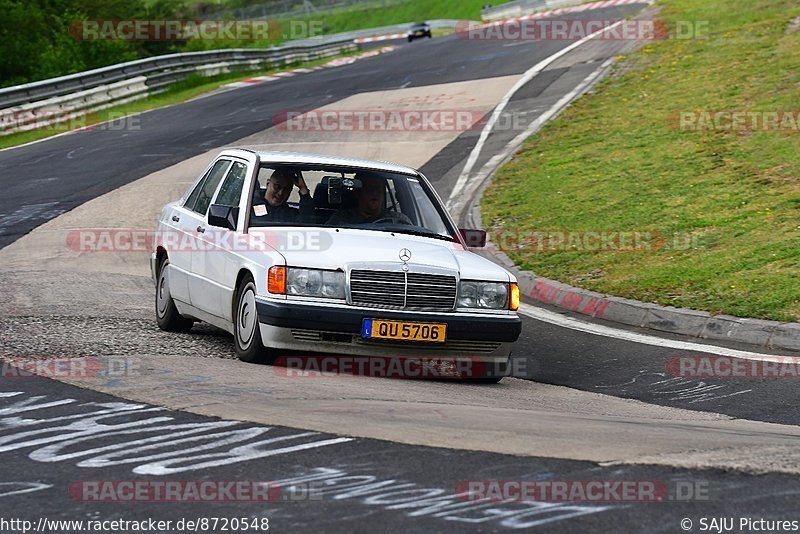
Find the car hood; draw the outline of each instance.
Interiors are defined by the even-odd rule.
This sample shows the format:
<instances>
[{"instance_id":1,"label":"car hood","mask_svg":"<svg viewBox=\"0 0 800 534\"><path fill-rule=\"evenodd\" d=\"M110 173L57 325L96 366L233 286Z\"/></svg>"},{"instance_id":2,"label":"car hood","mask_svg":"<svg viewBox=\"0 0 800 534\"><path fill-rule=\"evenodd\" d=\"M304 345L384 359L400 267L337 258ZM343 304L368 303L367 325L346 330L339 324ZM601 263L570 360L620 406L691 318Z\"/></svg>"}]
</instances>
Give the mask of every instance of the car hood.
<instances>
[{"instance_id":1,"label":"car hood","mask_svg":"<svg viewBox=\"0 0 800 534\"><path fill-rule=\"evenodd\" d=\"M405 234L356 229L299 228L285 228L277 232L281 234L279 240L271 240L286 260L286 264L290 266L334 270L352 268L401 269L403 263L399 254L405 249L411 253L408 262L410 269L427 267L459 274L461 278L497 281L506 281L510 279L507 271L486 259L463 248L460 244L437 239ZM267 229L251 229L253 233Z\"/></svg>"}]
</instances>

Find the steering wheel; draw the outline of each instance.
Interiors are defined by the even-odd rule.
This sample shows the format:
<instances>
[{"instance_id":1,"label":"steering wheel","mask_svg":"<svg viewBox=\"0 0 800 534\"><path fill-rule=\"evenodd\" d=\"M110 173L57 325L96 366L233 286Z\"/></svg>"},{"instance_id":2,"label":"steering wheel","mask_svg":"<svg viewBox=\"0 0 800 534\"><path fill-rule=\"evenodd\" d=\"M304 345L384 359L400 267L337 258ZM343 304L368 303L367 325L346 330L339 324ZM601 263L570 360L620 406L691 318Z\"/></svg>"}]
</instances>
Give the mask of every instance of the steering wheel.
<instances>
[{"instance_id":1,"label":"steering wheel","mask_svg":"<svg viewBox=\"0 0 800 534\"><path fill-rule=\"evenodd\" d=\"M402 224L401 220L397 218L393 217L383 217L383 218L373 221L373 224L383 223L385 222L397 224Z\"/></svg>"}]
</instances>

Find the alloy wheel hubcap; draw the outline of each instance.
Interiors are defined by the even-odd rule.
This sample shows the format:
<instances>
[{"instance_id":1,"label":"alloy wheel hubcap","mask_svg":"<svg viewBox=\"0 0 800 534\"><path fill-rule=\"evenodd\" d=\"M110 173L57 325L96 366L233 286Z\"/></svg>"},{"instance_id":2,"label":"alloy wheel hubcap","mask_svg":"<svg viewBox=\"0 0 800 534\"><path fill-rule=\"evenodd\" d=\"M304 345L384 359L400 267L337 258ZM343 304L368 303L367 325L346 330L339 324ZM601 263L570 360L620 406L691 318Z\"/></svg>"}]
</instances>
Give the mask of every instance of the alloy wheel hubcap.
<instances>
[{"instance_id":1,"label":"alloy wheel hubcap","mask_svg":"<svg viewBox=\"0 0 800 534\"><path fill-rule=\"evenodd\" d=\"M166 311L169 295L169 288L166 269L162 269L162 272L159 278L159 283L157 293L157 310L160 317L163 317Z\"/></svg>"},{"instance_id":2,"label":"alloy wheel hubcap","mask_svg":"<svg viewBox=\"0 0 800 534\"><path fill-rule=\"evenodd\" d=\"M245 290L240 302L237 325L237 332L242 348L247 349L252 341L257 323L257 318L255 302L255 296L252 289L249 285Z\"/></svg>"}]
</instances>

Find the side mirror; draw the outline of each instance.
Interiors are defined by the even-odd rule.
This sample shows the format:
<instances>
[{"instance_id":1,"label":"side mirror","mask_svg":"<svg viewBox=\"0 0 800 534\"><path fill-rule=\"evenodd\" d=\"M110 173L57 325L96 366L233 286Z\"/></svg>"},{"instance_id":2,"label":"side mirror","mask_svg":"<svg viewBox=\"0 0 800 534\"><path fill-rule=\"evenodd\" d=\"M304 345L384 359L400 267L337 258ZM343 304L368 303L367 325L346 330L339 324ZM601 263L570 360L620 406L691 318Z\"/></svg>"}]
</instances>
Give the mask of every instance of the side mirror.
<instances>
[{"instance_id":1,"label":"side mirror","mask_svg":"<svg viewBox=\"0 0 800 534\"><path fill-rule=\"evenodd\" d=\"M458 229L466 243L467 247L472 248L482 248L486 246L487 237L487 233L485 230L473 229Z\"/></svg>"},{"instance_id":2,"label":"side mirror","mask_svg":"<svg viewBox=\"0 0 800 534\"><path fill-rule=\"evenodd\" d=\"M208 217L208 223L212 226L224 228L235 231L237 226L239 211L239 207L232 207L214 204L210 206Z\"/></svg>"}]
</instances>

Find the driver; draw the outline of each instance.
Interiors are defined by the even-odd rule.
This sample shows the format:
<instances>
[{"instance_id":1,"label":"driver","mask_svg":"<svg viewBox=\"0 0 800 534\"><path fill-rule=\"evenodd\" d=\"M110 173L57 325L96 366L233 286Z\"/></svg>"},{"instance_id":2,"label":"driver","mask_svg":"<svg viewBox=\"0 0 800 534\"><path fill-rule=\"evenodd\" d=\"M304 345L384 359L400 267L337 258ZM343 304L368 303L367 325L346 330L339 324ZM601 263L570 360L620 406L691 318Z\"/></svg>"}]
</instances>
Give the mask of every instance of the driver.
<instances>
[{"instance_id":1,"label":"driver","mask_svg":"<svg viewBox=\"0 0 800 534\"><path fill-rule=\"evenodd\" d=\"M376 176L359 173L354 177L363 184L356 194L358 203L355 208L340 210L333 214L326 223L330 225L349 224L363 224L376 222L385 219L395 223L413 225L410 219L402 213L386 208L385 196L386 192L386 180Z\"/></svg>"},{"instance_id":2,"label":"driver","mask_svg":"<svg viewBox=\"0 0 800 534\"><path fill-rule=\"evenodd\" d=\"M301 172L289 169L280 168L273 171L268 181L262 200L257 187L253 204L253 212L251 216L251 225L257 225L261 223L295 223L312 222L314 214L313 200ZM287 201L295 185L299 188L299 209L290 207Z\"/></svg>"}]
</instances>

